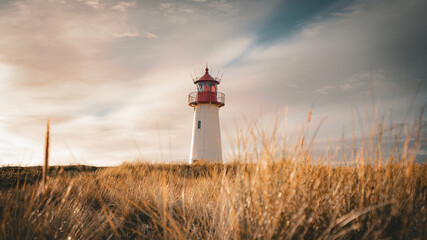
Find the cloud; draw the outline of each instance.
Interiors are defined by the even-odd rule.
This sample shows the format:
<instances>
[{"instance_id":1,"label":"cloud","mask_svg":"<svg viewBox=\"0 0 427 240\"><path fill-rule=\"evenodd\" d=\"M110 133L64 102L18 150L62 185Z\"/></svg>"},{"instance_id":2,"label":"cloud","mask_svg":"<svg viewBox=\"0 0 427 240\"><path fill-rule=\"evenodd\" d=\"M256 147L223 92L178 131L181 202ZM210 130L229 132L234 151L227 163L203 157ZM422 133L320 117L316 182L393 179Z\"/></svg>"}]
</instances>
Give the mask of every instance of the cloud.
<instances>
[{"instance_id":1,"label":"cloud","mask_svg":"<svg viewBox=\"0 0 427 240\"><path fill-rule=\"evenodd\" d=\"M314 93L323 94L327 94L328 92L328 90L333 89L335 89L335 86L325 85L327 86L322 86L322 87L317 89L313 91Z\"/></svg>"},{"instance_id":2,"label":"cloud","mask_svg":"<svg viewBox=\"0 0 427 240\"><path fill-rule=\"evenodd\" d=\"M319 36L319 31L321 31L320 26L316 26L314 27L310 27L302 30L301 34L306 38L312 38L317 36L318 34Z\"/></svg>"},{"instance_id":3,"label":"cloud","mask_svg":"<svg viewBox=\"0 0 427 240\"><path fill-rule=\"evenodd\" d=\"M84 134L74 135L75 123L80 125L80 130L89 124L89 116L96 116L104 108L111 112L123 103L123 96L128 90L118 83L128 75L117 63L114 56L108 56L113 46L124 37L140 36L134 25L129 23L120 12L103 8L88 8L78 2L42 1L16 1L0 10L4 20L0 24L0 31L6 35L0 40L0 50L2 54L0 60L0 75L5 77L0 84L0 111L7 114L0 116L2 122L0 126L2 135L8 138L24 139L33 150L37 150L40 132L47 118L51 119L54 131L56 125L62 129L54 132L53 140L62 138L73 146L73 151L80 152L84 147L83 142L89 146L94 144L91 137L79 144L74 143L74 139L84 138ZM102 136L101 129L111 129L114 124L107 120L103 128L95 127ZM61 141L55 144L59 153L64 147ZM91 159L95 154L89 154L84 157ZM21 144L21 150L15 152L18 155L23 153ZM64 152L59 159L64 159ZM23 156L15 156L14 160ZM0 148L4 154L5 148ZM86 133L92 132L86 129Z\"/></svg>"},{"instance_id":4,"label":"cloud","mask_svg":"<svg viewBox=\"0 0 427 240\"><path fill-rule=\"evenodd\" d=\"M100 0L77 0L78 2L82 2L88 6L93 7L91 8L98 9L103 8L103 5L98 1Z\"/></svg>"},{"instance_id":5,"label":"cloud","mask_svg":"<svg viewBox=\"0 0 427 240\"><path fill-rule=\"evenodd\" d=\"M353 88L353 86L351 84L347 83L346 83L340 87L344 90L349 90Z\"/></svg>"},{"instance_id":6,"label":"cloud","mask_svg":"<svg viewBox=\"0 0 427 240\"><path fill-rule=\"evenodd\" d=\"M158 36L152 33L148 32L146 32L145 35L146 38L150 39L154 39L158 37Z\"/></svg>"},{"instance_id":7,"label":"cloud","mask_svg":"<svg viewBox=\"0 0 427 240\"><path fill-rule=\"evenodd\" d=\"M140 155L132 139L137 141L145 157L151 160L159 159L159 144L169 147L169 138L173 139L174 160L185 160L191 139L192 109L186 104L186 94L192 91L194 87L188 73L193 70L203 70L205 59L220 61L231 58L235 49L242 45L242 38L223 39L238 26L224 24L231 19L210 20L203 11L190 14L189 9L198 9L186 3L176 2L170 6L175 9L165 18L159 11L161 4L146 2L143 8L137 8L132 4L123 4L117 1L82 2L70 1L65 2L52 0L48 1L33 0L29 1L17 1L3 6L0 10L1 17L0 30L5 35L0 40L0 76L6 80L0 82L0 118L0 133L3 139L17 139L0 143L0 163L38 164L42 156L42 138L46 120L51 119L52 135L52 164L81 163L103 165L117 164L125 160L132 160ZM211 15L220 10L205 7ZM194 29L201 29L204 34L194 35ZM26 160L21 162L23 153ZM131 6L134 11L128 11Z\"/></svg>"},{"instance_id":8,"label":"cloud","mask_svg":"<svg viewBox=\"0 0 427 240\"><path fill-rule=\"evenodd\" d=\"M116 33L112 33L113 36L118 38L129 37L138 37L142 35L137 31L138 30L132 29L128 31L124 31ZM145 34L145 35L148 39L147 34Z\"/></svg>"},{"instance_id":9,"label":"cloud","mask_svg":"<svg viewBox=\"0 0 427 240\"><path fill-rule=\"evenodd\" d=\"M185 161L188 156L191 139L192 110L187 104L187 94L195 89L189 73L195 71L199 75L203 74L204 64L208 60L213 76L220 70L225 73L219 89L226 94L226 106L220 110L221 126L233 132L233 125L239 116L273 118L275 111L287 105L289 109L289 127L297 129L301 120L305 118L307 108L314 104L313 121L329 116L318 136L326 139L344 124L351 124L351 112L363 108L371 95L383 103L382 113L392 107L401 114L425 75L426 49L424 2L415 0L404 2L359 1L341 9L329 10L319 18L310 18L297 28L294 33L282 38L285 29L279 29L279 35L258 32L252 30L262 25L276 13L273 3L237 1L194 2L180 1L165 3L154 1L137 2L141 7L134 6L133 2L113 1L99 1L99 7L88 6L86 1L26 1L16 1L1 6L0 42L0 161L4 164L9 163L38 164L42 158L42 145L46 119L50 117L52 125L52 160L54 164L81 163L103 165L112 165L140 157L137 143L144 157L150 160L167 160L171 150L174 161ZM416 107L427 101L425 84L415 102ZM253 48L234 64L226 64L249 48ZM265 44L252 44L265 38ZM228 146L224 136L224 149Z\"/></svg>"},{"instance_id":10,"label":"cloud","mask_svg":"<svg viewBox=\"0 0 427 240\"><path fill-rule=\"evenodd\" d=\"M210 1L208 4L208 6L227 13L229 14L233 14L236 13L237 10L236 9L230 1L222 0L213 0L215 1Z\"/></svg>"},{"instance_id":11,"label":"cloud","mask_svg":"<svg viewBox=\"0 0 427 240\"><path fill-rule=\"evenodd\" d=\"M427 72L420 66L426 63L426 45L421 43L427 40L427 34L421 34L422 25L426 27L427 20L420 9L427 5L421 1L401 2L363 1L342 9L336 10L334 14L308 22L300 31L270 46L257 46L233 64L228 65L228 77L235 79L245 79L243 84L228 87L228 91L239 94L238 105L248 104L253 111L245 109L246 114L251 113L254 117L259 109L253 106L262 106L263 113L273 111L287 104L291 113L288 119L298 122L299 115L294 112L302 112L314 104L315 112L328 118L317 137L327 139L330 134L340 135L341 128L352 129L352 116L358 112L372 106L372 99L379 104L379 115L386 115L391 110L395 121L404 119L404 114L409 107L410 101L416 92L427 92L426 85L417 90L421 80L427 76ZM427 103L427 94L417 94L413 109L418 109ZM315 34L307 36L305 29L316 29ZM246 85L258 86L250 89L245 88ZM297 82L298 89L291 86ZM241 112L237 106L233 111ZM412 114L418 114L417 110Z\"/></svg>"},{"instance_id":12,"label":"cloud","mask_svg":"<svg viewBox=\"0 0 427 240\"><path fill-rule=\"evenodd\" d=\"M166 9L171 7L174 5L171 3L161 3L160 6L161 9Z\"/></svg>"},{"instance_id":13,"label":"cloud","mask_svg":"<svg viewBox=\"0 0 427 240\"><path fill-rule=\"evenodd\" d=\"M127 12L125 11L129 8L136 8L137 6L137 5L136 1L126 2L121 1L121 2L117 3L119 4L113 6L112 9L122 12Z\"/></svg>"}]
</instances>

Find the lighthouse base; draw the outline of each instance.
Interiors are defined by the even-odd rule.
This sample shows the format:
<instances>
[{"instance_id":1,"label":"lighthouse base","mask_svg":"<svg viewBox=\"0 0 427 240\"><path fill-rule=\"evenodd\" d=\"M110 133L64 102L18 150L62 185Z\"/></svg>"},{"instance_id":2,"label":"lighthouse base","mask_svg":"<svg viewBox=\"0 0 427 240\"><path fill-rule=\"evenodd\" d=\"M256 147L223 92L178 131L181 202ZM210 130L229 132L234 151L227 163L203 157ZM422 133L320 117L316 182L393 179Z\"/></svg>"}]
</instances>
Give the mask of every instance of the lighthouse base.
<instances>
[{"instance_id":1,"label":"lighthouse base","mask_svg":"<svg viewBox=\"0 0 427 240\"><path fill-rule=\"evenodd\" d=\"M210 163L217 162L222 163L222 152L220 131L219 118L219 109L218 105L214 104L206 103L198 103L194 108L194 112L191 149L189 163L191 164L197 161Z\"/></svg>"}]
</instances>

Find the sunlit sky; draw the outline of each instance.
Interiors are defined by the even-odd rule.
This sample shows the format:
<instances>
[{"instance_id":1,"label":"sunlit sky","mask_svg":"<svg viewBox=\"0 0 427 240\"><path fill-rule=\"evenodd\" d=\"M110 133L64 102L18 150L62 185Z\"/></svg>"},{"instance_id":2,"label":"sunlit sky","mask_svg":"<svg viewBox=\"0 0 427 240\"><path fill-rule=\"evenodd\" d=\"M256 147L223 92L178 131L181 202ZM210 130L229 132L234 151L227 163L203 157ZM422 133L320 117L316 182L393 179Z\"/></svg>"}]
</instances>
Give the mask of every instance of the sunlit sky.
<instances>
[{"instance_id":1,"label":"sunlit sky","mask_svg":"<svg viewBox=\"0 0 427 240\"><path fill-rule=\"evenodd\" d=\"M224 150L228 148L227 135L233 135L236 126L241 124L243 119L262 118L267 122L273 118L276 112L288 107L287 120L290 128L296 128L304 121L308 108L313 107L313 125L326 118L318 136L319 140L339 138L345 129L345 136L350 138L355 114L364 115L367 107L376 102L380 115L393 118L395 122L403 122L408 108L411 116L416 116L421 108L427 106L427 73L427 0L378 1L372 0L351 1L331 0L313 1L193 0L173 1L151 0L143 1L89 0L0 0L0 165L36 165L42 162L45 127L48 118L51 122L51 164L115 165L137 159L153 161L187 161L190 150L193 109L187 105L187 94L195 90L190 74L201 76L207 61L213 75L224 74L218 89L226 94L226 106L220 110L220 117Z\"/></svg>"}]
</instances>

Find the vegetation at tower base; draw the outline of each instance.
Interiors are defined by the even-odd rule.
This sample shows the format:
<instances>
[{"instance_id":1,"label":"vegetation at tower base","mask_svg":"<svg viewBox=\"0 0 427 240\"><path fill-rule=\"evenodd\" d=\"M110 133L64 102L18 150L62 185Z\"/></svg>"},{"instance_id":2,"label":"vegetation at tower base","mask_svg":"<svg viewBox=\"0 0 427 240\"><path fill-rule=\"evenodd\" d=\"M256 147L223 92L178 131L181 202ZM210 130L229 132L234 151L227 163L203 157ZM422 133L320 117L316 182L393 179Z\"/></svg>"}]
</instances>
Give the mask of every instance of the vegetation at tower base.
<instances>
[{"instance_id":1,"label":"vegetation at tower base","mask_svg":"<svg viewBox=\"0 0 427 240\"><path fill-rule=\"evenodd\" d=\"M0 239L196 239L423 239L427 234L427 165L414 164L414 160L418 143L410 141L383 161L376 161L380 145L373 141L373 149L367 142L364 152L358 151L355 155L356 162L351 165L334 166L322 163L313 163L309 149L305 149L302 135L292 146L293 152L282 153L283 146L277 136L277 130L268 131L253 125L234 144L234 164L199 164L189 165L130 163L116 167L98 168L81 166L75 167L51 167L47 184L43 195L40 191L42 168L1 168L0 173ZM328 163L329 154L322 159ZM255 139L259 144L252 145Z\"/></svg>"}]
</instances>

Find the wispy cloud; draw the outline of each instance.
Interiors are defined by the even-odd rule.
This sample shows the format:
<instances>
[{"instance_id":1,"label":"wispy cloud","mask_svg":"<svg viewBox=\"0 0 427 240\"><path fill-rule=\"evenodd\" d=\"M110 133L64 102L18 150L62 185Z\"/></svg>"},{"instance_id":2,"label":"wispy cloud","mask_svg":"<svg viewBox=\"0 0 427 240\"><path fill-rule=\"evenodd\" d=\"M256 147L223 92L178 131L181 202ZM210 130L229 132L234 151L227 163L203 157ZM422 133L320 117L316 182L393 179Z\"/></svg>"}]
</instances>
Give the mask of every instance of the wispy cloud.
<instances>
[{"instance_id":1,"label":"wispy cloud","mask_svg":"<svg viewBox=\"0 0 427 240\"><path fill-rule=\"evenodd\" d=\"M327 86L322 86L322 87L317 89L313 91L314 93L323 94L327 94L329 90L337 88L335 86L325 85Z\"/></svg>"},{"instance_id":2,"label":"wispy cloud","mask_svg":"<svg viewBox=\"0 0 427 240\"><path fill-rule=\"evenodd\" d=\"M259 116L261 108L264 117L272 117L277 109L287 104L292 112L289 117L290 124L298 122L315 101L316 110L329 117L318 137L325 137L342 124L351 122L351 110L362 107L373 85L374 96L388 107L403 109L406 99L413 94L426 74L426 33L425 1L357 1L339 9L324 9L328 3L294 17L293 26L283 25L283 11L294 12L284 1L281 9L275 7L276 2L216 1L197 2L185 1L158 2L154 1L101 1L17 0L0 6L0 136L0 163L37 163L42 154L42 139L46 119L50 117L52 124L52 162L66 164L74 161L70 154L70 150L80 163L102 165L117 164L124 160L132 160L140 155L133 140L139 144L144 157L153 160L160 158L159 140L166 147L171 137L174 160L184 161L188 156L191 138L192 109L186 104L186 94L195 90L189 73L195 71L200 75L207 60L215 76L218 69L225 73L219 89L227 95L227 105L221 111L221 121L225 128L232 129L237 116ZM419 94L418 104L427 103L427 94ZM243 53L237 64L226 64ZM425 84L420 91L427 92Z\"/></svg>"},{"instance_id":3,"label":"wispy cloud","mask_svg":"<svg viewBox=\"0 0 427 240\"><path fill-rule=\"evenodd\" d=\"M95 9L99 9L103 8L103 6L100 2L99 0L78 0L76 1L81 2Z\"/></svg>"},{"instance_id":4,"label":"wispy cloud","mask_svg":"<svg viewBox=\"0 0 427 240\"><path fill-rule=\"evenodd\" d=\"M340 87L342 88L342 89L347 91L348 90L352 89L353 87L351 84L347 83L346 83Z\"/></svg>"},{"instance_id":5,"label":"wispy cloud","mask_svg":"<svg viewBox=\"0 0 427 240\"><path fill-rule=\"evenodd\" d=\"M231 1L222 0L219 0L215 1L211 1L207 4L208 6L224 12L231 14L233 14L237 12L237 10L233 5Z\"/></svg>"},{"instance_id":6,"label":"wispy cloud","mask_svg":"<svg viewBox=\"0 0 427 240\"><path fill-rule=\"evenodd\" d=\"M146 32L145 35L145 37L149 39L153 39L158 38L158 36L152 33L148 32Z\"/></svg>"},{"instance_id":7,"label":"wispy cloud","mask_svg":"<svg viewBox=\"0 0 427 240\"><path fill-rule=\"evenodd\" d=\"M116 5L112 6L112 9L123 12L127 12L125 11L129 8L133 8L137 7L137 5L136 1L126 2L120 1L122 2L120 2Z\"/></svg>"}]
</instances>

